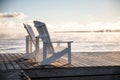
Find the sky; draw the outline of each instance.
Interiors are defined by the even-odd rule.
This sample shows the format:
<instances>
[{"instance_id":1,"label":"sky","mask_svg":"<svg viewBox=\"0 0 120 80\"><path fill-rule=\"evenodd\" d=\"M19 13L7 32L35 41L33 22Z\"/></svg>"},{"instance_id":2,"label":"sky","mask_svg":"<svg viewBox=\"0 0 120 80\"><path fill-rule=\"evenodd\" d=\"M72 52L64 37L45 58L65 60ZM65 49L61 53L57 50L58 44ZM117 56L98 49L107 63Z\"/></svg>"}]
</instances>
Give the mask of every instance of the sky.
<instances>
[{"instance_id":1,"label":"sky","mask_svg":"<svg viewBox=\"0 0 120 80\"><path fill-rule=\"evenodd\" d=\"M22 23L26 23L31 25L32 27L33 25L33 20L37 20L46 23L47 27L48 27L49 31L53 32L56 31L77 31L90 30L109 29L120 29L120 0L21 0L0 0L0 37L2 38L7 37L11 35L14 37L23 37L26 33L26 32L22 24ZM34 27L33 28L34 30Z\"/></svg>"}]
</instances>

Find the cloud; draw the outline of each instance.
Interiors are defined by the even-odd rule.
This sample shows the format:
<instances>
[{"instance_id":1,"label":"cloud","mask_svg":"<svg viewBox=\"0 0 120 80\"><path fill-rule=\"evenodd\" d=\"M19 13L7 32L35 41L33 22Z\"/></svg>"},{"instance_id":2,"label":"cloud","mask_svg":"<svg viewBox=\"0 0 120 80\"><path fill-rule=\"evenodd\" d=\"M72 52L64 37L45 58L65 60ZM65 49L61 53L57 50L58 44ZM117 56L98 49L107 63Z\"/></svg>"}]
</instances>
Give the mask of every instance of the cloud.
<instances>
[{"instance_id":1,"label":"cloud","mask_svg":"<svg viewBox=\"0 0 120 80\"><path fill-rule=\"evenodd\" d=\"M22 23L13 21L11 20L8 20L4 21L0 21L0 38L24 38L25 34L26 34L25 31L24 27L23 27Z\"/></svg>"},{"instance_id":2,"label":"cloud","mask_svg":"<svg viewBox=\"0 0 120 80\"><path fill-rule=\"evenodd\" d=\"M23 19L27 16L23 13L21 11L20 13L14 12L12 13L0 13L0 18L15 18L19 19Z\"/></svg>"},{"instance_id":3,"label":"cloud","mask_svg":"<svg viewBox=\"0 0 120 80\"><path fill-rule=\"evenodd\" d=\"M15 18L22 19L23 19L27 17L24 13L19 13L17 14L20 15Z\"/></svg>"},{"instance_id":4,"label":"cloud","mask_svg":"<svg viewBox=\"0 0 120 80\"><path fill-rule=\"evenodd\" d=\"M23 28L23 23L20 21L25 20L23 19L27 16L25 14L20 12L21 13L14 12L12 13L0 13L0 38L24 38L25 34L26 34L25 31L24 26Z\"/></svg>"},{"instance_id":5,"label":"cloud","mask_svg":"<svg viewBox=\"0 0 120 80\"><path fill-rule=\"evenodd\" d=\"M50 32L65 31L85 31L90 30L88 31L92 30L90 31L94 30L107 29L120 29L120 21L114 22L93 22L86 24L81 24L78 22L73 22L65 23L61 24L61 23L56 25L54 24L49 23L45 21L44 21L46 24L49 31ZM17 21L13 19L8 19L8 18L6 19L1 19L0 22L0 38L25 38L25 37L27 34L26 30L24 28L23 23L22 23L19 21ZM36 34L38 35L37 31L34 26L33 21L34 20L28 20L23 22L26 24L26 23L30 25L31 25Z\"/></svg>"},{"instance_id":6,"label":"cloud","mask_svg":"<svg viewBox=\"0 0 120 80\"><path fill-rule=\"evenodd\" d=\"M25 38L26 35L28 35L23 25L24 24L19 21L18 21L11 19L12 20L7 19L3 19L1 20L0 21L0 38L3 39L12 39L10 38L19 39L23 38L21 39ZM36 34L37 34L37 32L35 28L34 26L33 28L33 20L28 20L23 23L27 24L31 25Z\"/></svg>"}]
</instances>

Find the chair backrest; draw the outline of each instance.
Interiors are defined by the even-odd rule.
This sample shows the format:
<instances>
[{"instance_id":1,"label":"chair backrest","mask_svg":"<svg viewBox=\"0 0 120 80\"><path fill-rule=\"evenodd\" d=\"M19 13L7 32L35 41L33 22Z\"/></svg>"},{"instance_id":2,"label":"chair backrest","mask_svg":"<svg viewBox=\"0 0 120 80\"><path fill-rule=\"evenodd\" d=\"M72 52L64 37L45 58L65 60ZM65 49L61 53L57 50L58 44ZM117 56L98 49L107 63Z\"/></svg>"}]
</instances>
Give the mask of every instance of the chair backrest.
<instances>
[{"instance_id":1,"label":"chair backrest","mask_svg":"<svg viewBox=\"0 0 120 80\"><path fill-rule=\"evenodd\" d=\"M35 47L36 42L36 38L34 33L30 25L26 24L23 24L25 29L26 29L27 32L30 37L30 38L34 45Z\"/></svg>"},{"instance_id":2,"label":"chair backrest","mask_svg":"<svg viewBox=\"0 0 120 80\"><path fill-rule=\"evenodd\" d=\"M45 43L46 45L46 47L47 51L46 49L47 53L54 53L54 49L52 44L51 41L49 34L49 33L45 24L45 23L38 21L32 21L34 22L34 26L35 26L39 34L39 37L40 35L44 45Z\"/></svg>"}]
</instances>

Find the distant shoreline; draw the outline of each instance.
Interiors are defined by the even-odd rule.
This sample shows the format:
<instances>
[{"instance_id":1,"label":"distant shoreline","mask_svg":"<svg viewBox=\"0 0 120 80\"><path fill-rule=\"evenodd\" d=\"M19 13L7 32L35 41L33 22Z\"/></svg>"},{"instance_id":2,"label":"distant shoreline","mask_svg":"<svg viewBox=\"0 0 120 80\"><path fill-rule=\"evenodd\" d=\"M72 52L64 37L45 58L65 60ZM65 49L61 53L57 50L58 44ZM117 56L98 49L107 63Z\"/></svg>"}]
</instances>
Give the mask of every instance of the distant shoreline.
<instances>
[{"instance_id":1,"label":"distant shoreline","mask_svg":"<svg viewBox=\"0 0 120 80\"><path fill-rule=\"evenodd\" d=\"M93 32L120 32L120 30L96 30L94 31L55 31L55 33L80 33Z\"/></svg>"}]
</instances>

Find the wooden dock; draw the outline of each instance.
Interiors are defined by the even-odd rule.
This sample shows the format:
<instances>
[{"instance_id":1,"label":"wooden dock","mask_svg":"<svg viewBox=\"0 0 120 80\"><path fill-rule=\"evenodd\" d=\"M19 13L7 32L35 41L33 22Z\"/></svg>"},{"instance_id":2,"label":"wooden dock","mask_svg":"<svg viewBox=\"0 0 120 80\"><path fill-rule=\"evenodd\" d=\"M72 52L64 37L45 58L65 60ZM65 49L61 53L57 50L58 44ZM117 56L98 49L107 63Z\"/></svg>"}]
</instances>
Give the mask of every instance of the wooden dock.
<instances>
[{"instance_id":1,"label":"wooden dock","mask_svg":"<svg viewBox=\"0 0 120 80\"><path fill-rule=\"evenodd\" d=\"M77 53L72 53L72 64L67 64L67 58L65 57L63 57L50 65L42 66L40 66L40 63L34 63L30 60L24 60L23 57L26 54L22 53L12 53L0 54L0 76L4 76L2 77L0 77L0 80L26 80L24 79L33 80L41 80L45 79L49 80L53 79L51 80L120 80L120 52L81 52ZM23 74L25 78L26 77L27 78L23 79Z\"/></svg>"}]
</instances>

